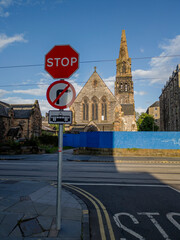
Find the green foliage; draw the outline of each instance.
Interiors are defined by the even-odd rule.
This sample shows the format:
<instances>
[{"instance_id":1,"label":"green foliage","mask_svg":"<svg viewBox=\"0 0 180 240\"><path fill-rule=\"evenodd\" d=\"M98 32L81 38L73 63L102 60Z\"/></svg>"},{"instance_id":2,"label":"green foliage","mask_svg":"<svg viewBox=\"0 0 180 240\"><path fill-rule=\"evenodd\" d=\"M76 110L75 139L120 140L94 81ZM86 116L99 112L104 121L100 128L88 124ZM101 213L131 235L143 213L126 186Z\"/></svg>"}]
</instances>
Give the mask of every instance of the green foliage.
<instances>
[{"instance_id":1,"label":"green foliage","mask_svg":"<svg viewBox=\"0 0 180 240\"><path fill-rule=\"evenodd\" d=\"M36 148L39 144L39 140L38 137L31 137L31 139L27 140L22 144L25 146L36 146Z\"/></svg>"},{"instance_id":2,"label":"green foliage","mask_svg":"<svg viewBox=\"0 0 180 240\"><path fill-rule=\"evenodd\" d=\"M40 144L47 145L49 145L58 146L58 136L55 136L43 134L39 137L39 140Z\"/></svg>"},{"instance_id":3,"label":"green foliage","mask_svg":"<svg viewBox=\"0 0 180 240\"><path fill-rule=\"evenodd\" d=\"M142 113L139 117L137 121L137 125L138 131L158 131L158 126L157 126L153 117L153 116L150 115L146 113Z\"/></svg>"},{"instance_id":4,"label":"green foliage","mask_svg":"<svg viewBox=\"0 0 180 240\"><path fill-rule=\"evenodd\" d=\"M50 145L40 145L39 147L44 150L45 150L45 153L54 153L58 151L58 147L57 147Z\"/></svg>"}]
</instances>

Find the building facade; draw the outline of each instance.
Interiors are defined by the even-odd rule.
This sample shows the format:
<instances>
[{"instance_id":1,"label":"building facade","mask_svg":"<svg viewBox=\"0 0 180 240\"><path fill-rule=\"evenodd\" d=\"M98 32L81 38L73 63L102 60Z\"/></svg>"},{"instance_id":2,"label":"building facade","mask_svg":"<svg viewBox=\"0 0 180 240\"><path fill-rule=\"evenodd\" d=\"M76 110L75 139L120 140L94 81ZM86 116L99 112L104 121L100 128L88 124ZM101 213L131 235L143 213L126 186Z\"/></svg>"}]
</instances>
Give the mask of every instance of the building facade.
<instances>
[{"instance_id":1,"label":"building facade","mask_svg":"<svg viewBox=\"0 0 180 240\"><path fill-rule=\"evenodd\" d=\"M12 139L12 140L21 138L25 139L29 139L33 136L40 136L41 132L42 124L42 120L41 113L38 101L36 100L34 104L9 104L2 102L0 102L0 140L2 141Z\"/></svg>"},{"instance_id":2,"label":"building facade","mask_svg":"<svg viewBox=\"0 0 180 240\"><path fill-rule=\"evenodd\" d=\"M70 128L70 132L103 131L137 131L137 128L135 119L134 96L133 84L132 80L131 67L131 60L128 56L128 52L125 31L123 29L122 34L119 54L119 58L117 59L116 70L115 93L114 96L97 72L95 67L94 71L76 98L70 109L73 113L73 123Z\"/></svg>"},{"instance_id":3,"label":"building facade","mask_svg":"<svg viewBox=\"0 0 180 240\"><path fill-rule=\"evenodd\" d=\"M147 114L152 115L155 121L156 125L160 128L160 106L159 101L154 102L150 107L149 106L146 112Z\"/></svg>"},{"instance_id":4,"label":"building facade","mask_svg":"<svg viewBox=\"0 0 180 240\"><path fill-rule=\"evenodd\" d=\"M160 104L160 130L163 131L180 131L180 64L178 64L176 68L177 69L173 71L172 76L171 76L162 90L162 93L159 98Z\"/></svg>"}]
</instances>

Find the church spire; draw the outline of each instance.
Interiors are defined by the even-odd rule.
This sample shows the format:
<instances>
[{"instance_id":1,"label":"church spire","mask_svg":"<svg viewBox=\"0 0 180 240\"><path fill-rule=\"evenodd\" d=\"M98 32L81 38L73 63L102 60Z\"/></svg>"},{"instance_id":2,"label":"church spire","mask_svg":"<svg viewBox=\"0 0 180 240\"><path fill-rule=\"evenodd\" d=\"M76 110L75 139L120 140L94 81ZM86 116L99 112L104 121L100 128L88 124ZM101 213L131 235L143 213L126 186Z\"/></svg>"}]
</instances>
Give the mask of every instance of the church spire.
<instances>
[{"instance_id":1,"label":"church spire","mask_svg":"<svg viewBox=\"0 0 180 240\"><path fill-rule=\"evenodd\" d=\"M115 96L118 97L120 104L134 104L134 94L132 78L131 67L131 58L129 58L128 53L127 43L126 38L125 30L122 30L121 41L119 54L119 58L116 61L116 73L115 92Z\"/></svg>"},{"instance_id":2,"label":"church spire","mask_svg":"<svg viewBox=\"0 0 180 240\"><path fill-rule=\"evenodd\" d=\"M122 60L127 61L129 57L128 56L128 51L126 37L125 30L122 30L121 41L119 54L119 58Z\"/></svg>"},{"instance_id":3,"label":"church spire","mask_svg":"<svg viewBox=\"0 0 180 240\"><path fill-rule=\"evenodd\" d=\"M127 43L126 38L125 30L122 30L121 41L119 54L119 58L116 61L117 70L117 74L115 75L120 76L132 76L131 73L131 58L129 58L128 53Z\"/></svg>"}]
</instances>

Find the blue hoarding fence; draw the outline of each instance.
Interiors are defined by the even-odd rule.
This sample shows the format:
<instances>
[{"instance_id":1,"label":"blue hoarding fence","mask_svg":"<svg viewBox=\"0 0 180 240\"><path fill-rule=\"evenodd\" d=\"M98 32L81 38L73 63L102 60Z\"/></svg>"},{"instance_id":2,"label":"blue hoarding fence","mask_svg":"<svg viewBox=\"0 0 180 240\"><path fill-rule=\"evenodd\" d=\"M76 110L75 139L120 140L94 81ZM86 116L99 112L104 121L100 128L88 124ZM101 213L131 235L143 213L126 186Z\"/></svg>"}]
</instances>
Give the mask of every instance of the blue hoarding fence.
<instances>
[{"instance_id":1,"label":"blue hoarding fence","mask_svg":"<svg viewBox=\"0 0 180 240\"><path fill-rule=\"evenodd\" d=\"M151 149L180 149L180 132L84 132L77 134L64 134L63 138L64 146L78 147L99 148L128 148Z\"/></svg>"}]
</instances>

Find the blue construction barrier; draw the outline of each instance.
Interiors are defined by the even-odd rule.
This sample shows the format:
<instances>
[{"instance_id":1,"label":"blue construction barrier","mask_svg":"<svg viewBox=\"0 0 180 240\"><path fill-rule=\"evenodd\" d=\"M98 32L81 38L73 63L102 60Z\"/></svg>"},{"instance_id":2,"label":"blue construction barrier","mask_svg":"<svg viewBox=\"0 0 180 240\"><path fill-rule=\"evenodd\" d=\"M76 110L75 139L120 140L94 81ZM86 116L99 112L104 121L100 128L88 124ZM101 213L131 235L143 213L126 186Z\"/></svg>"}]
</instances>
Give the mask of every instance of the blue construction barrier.
<instances>
[{"instance_id":1,"label":"blue construction barrier","mask_svg":"<svg viewBox=\"0 0 180 240\"><path fill-rule=\"evenodd\" d=\"M64 146L80 147L99 148L129 148L152 149L180 149L180 132L83 132L79 134L64 134L63 139Z\"/></svg>"}]
</instances>

